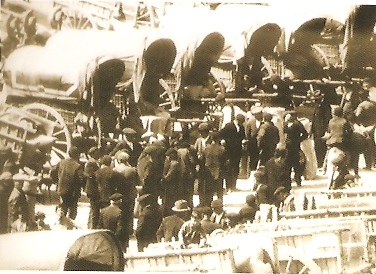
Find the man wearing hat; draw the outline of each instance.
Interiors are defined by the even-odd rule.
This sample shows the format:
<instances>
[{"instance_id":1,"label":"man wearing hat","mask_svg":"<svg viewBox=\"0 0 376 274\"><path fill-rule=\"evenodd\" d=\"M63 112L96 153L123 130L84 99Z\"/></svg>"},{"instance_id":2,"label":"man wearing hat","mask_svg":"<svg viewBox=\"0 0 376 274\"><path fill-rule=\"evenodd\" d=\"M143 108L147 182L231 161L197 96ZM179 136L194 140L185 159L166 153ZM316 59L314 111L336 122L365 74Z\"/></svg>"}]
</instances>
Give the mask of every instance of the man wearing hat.
<instances>
[{"instance_id":1,"label":"man wearing hat","mask_svg":"<svg viewBox=\"0 0 376 274\"><path fill-rule=\"evenodd\" d=\"M203 229L201 224L202 216L198 209L196 208L192 210L191 219L185 222L182 226L178 234L179 241L181 242L183 247L186 247L192 244L198 244L196 245L202 244L206 237L206 235Z\"/></svg>"},{"instance_id":2,"label":"man wearing hat","mask_svg":"<svg viewBox=\"0 0 376 274\"><path fill-rule=\"evenodd\" d=\"M220 136L219 132L213 132L209 135L212 141L207 147L204 153L205 165L206 170L207 168L207 174L205 188L205 192L203 202L200 201L201 205L205 206L209 206L212 200L215 193L216 193L217 197L221 199L223 198L223 180L225 165L226 156L225 153L225 149L220 143Z\"/></svg>"},{"instance_id":3,"label":"man wearing hat","mask_svg":"<svg viewBox=\"0 0 376 274\"><path fill-rule=\"evenodd\" d=\"M38 231L51 230L51 228L49 224L45 223L45 213L38 211L35 215L36 228Z\"/></svg>"},{"instance_id":4,"label":"man wearing hat","mask_svg":"<svg viewBox=\"0 0 376 274\"><path fill-rule=\"evenodd\" d=\"M224 128L220 130L220 135L223 140L225 140L225 147L227 162L226 173L225 177L226 181L226 191L232 191L236 190L236 182L239 174L240 168L240 161L242 154L243 141L245 143L245 131L244 126L245 118L242 114L238 114L233 122L226 124Z\"/></svg>"},{"instance_id":5,"label":"man wearing hat","mask_svg":"<svg viewBox=\"0 0 376 274\"><path fill-rule=\"evenodd\" d=\"M251 222L252 223L255 217L256 212L259 210L256 200L256 196L252 194L248 195L247 194L245 204L242 205L240 210L239 211L239 218L241 223Z\"/></svg>"},{"instance_id":6,"label":"man wearing hat","mask_svg":"<svg viewBox=\"0 0 376 274\"><path fill-rule=\"evenodd\" d=\"M223 229L227 228L226 219L226 212L225 212L223 207L223 203L222 199L217 199L211 202L211 207L213 212L211 216L210 215L210 220L214 223L221 225L221 226Z\"/></svg>"},{"instance_id":7,"label":"man wearing hat","mask_svg":"<svg viewBox=\"0 0 376 274\"><path fill-rule=\"evenodd\" d=\"M263 109L261 105L256 105L251 107L251 111L250 109L251 114L248 118L245 124L245 131L247 142L247 146L248 154L250 158L250 168L252 171L257 169L258 164L259 160L259 151L257 141L257 136L258 132L263 120Z\"/></svg>"},{"instance_id":8,"label":"man wearing hat","mask_svg":"<svg viewBox=\"0 0 376 274\"><path fill-rule=\"evenodd\" d=\"M124 242L124 238L126 229L125 225L123 221L122 211L120 208L123 199L123 195L119 193L115 193L110 196L110 205L102 209L100 213L99 224L99 229L107 229L113 232L117 237L120 241L125 252L129 244Z\"/></svg>"},{"instance_id":9,"label":"man wearing hat","mask_svg":"<svg viewBox=\"0 0 376 274\"><path fill-rule=\"evenodd\" d=\"M28 230L32 224L30 216L29 207L26 196L23 190L24 180L22 179L18 179L14 174L13 178L14 182L14 187L9 197L8 202L8 232L24 232Z\"/></svg>"},{"instance_id":10,"label":"man wearing hat","mask_svg":"<svg viewBox=\"0 0 376 274\"><path fill-rule=\"evenodd\" d=\"M286 189L285 187L281 186L276 189L274 193L275 204L280 212L288 212L295 211L295 209L294 196L289 193Z\"/></svg>"},{"instance_id":11,"label":"man wearing hat","mask_svg":"<svg viewBox=\"0 0 376 274\"><path fill-rule=\"evenodd\" d=\"M116 159L116 154L120 151L122 151L128 153L129 157L129 162L131 166L136 167L137 163L137 161L142 151L142 147L140 143L138 141L138 134L134 129L130 128L124 128L122 137L123 139L116 144L115 148L111 151L110 156L115 156Z\"/></svg>"},{"instance_id":12,"label":"man wearing hat","mask_svg":"<svg viewBox=\"0 0 376 274\"><path fill-rule=\"evenodd\" d=\"M303 155L300 146L302 141L308 138L308 134L302 123L298 120L297 111L292 111L286 115L286 121L284 125L285 140L286 146L286 162L287 168L291 178L292 168L294 171L294 180L299 187L301 184L302 176L304 171L304 167L301 163L301 155Z\"/></svg>"},{"instance_id":13,"label":"man wearing hat","mask_svg":"<svg viewBox=\"0 0 376 274\"><path fill-rule=\"evenodd\" d=\"M3 234L7 232L8 228L8 200L12 192L14 185L13 175L15 174L18 168L17 168L16 164L12 161L6 161L3 167L2 174L1 172L0 179L0 220L4 220L0 222L0 234Z\"/></svg>"},{"instance_id":14,"label":"man wearing hat","mask_svg":"<svg viewBox=\"0 0 376 274\"><path fill-rule=\"evenodd\" d=\"M233 104L227 104L226 102L225 95L224 93L220 93L216 96L215 101L220 105L221 109L221 120L219 128L221 129L224 128L227 123L229 123L233 122L236 116L236 115L241 114L245 116L245 113L237 106Z\"/></svg>"},{"instance_id":15,"label":"man wearing hat","mask_svg":"<svg viewBox=\"0 0 376 274\"><path fill-rule=\"evenodd\" d=\"M115 187L115 191L123 195L123 201L120 207L123 212L123 217L124 225L126 226L127 242L129 241L129 237L133 231L133 226L134 212L135 200L137 196L137 191L136 186L139 185L139 179L136 168L132 167L129 163L129 156L126 152L122 151L117 154L117 160L119 164L114 168Z\"/></svg>"},{"instance_id":16,"label":"man wearing hat","mask_svg":"<svg viewBox=\"0 0 376 274\"><path fill-rule=\"evenodd\" d=\"M162 208L163 206L163 217L167 216L171 214L171 209L173 206L175 201L181 198L183 194L183 182L184 178L182 176L182 169L180 161L176 148L169 148L166 153L166 159L164 165L164 170L163 177L161 182L163 190L162 199L163 203Z\"/></svg>"},{"instance_id":17,"label":"man wearing hat","mask_svg":"<svg viewBox=\"0 0 376 274\"><path fill-rule=\"evenodd\" d=\"M278 127L276 127L272 121L272 114L267 112L263 112L263 122L259 129L256 137L258 146L259 154L259 165L264 166L269 159L273 157L276 147L280 140L279 131Z\"/></svg>"},{"instance_id":18,"label":"man wearing hat","mask_svg":"<svg viewBox=\"0 0 376 274\"><path fill-rule=\"evenodd\" d=\"M151 243L157 242L156 234L159 227L162 221L162 212L160 207L151 194L144 194L137 199L141 208L141 211L138 218L137 227L135 233L137 241L138 251L141 252Z\"/></svg>"},{"instance_id":19,"label":"man wearing hat","mask_svg":"<svg viewBox=\"0 0 376 274\"><path fill-rule=\"evenodd\" d=\"M205 122L204 122L200 124L198 129L201 136L197 138L195 143L194 146L194 150L196 154L197 164L199 166L197 176L198 174L198 192L201 206L202 205L204 205L205 201L205 192L207 180L207 175L208 171L205 165L205 158L204 154L207 146L208 145L210 140L209 131L209 125Z\"/></svg>"},{"instance_id":20,"label":"man wearing hat","mask_svg":"<svg viewBox=\"0 0 376 274\"><path fill-rule=\"evenodd\" d=\"M83 167L79 161L80 153L77 147L72 146L69 152L69 158L61 160L54 169L56 169L58 178L57 191L59 193L61 202L61 206L64 214L69 216L73 220L77 217L77 206L78 200L81 194L81 188L83 187L84 179L84 171Z\"/></svg>"},{"instance_id":21,"label":"man wearing hat","mask_svg":"<svg viewBox=\"0 0 376 274\"><path fill-rule=\"evenodd\" d=\"M180 229L184 222L188 220L191 209L190 208L187 201L183 200L177 200L172 208L173 214L169 216L163 218L161 223L158 229L156 234L158 242L161 242L163 238L165 242L171 242L173 239L178 240L178 233Z\"/></svg>"}]
</instances>

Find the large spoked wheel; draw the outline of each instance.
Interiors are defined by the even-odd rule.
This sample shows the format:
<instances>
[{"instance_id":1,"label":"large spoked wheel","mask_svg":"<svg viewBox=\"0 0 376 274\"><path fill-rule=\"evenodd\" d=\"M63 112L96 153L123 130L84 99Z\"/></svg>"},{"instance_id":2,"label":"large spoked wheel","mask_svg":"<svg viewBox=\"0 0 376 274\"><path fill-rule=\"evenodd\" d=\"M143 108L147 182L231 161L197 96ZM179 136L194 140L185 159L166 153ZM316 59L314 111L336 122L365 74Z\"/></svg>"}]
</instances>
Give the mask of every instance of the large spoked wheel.
<instances>
[{"instance_id":1,"label":"large spoked wheel","mask_svg":"<svg viewBox=\"0 0 376 274\"><path fill-rule=\"evenodd\" d=\"M288 257L288 259L285 265L285 267L281 267L280 272L283 273L307 273L318 274L322 273L321 269L314 260L305 256L306 255L301 253L303 252L299 252L295 249L287 246L280 246L282 247L278 247L279 253L284 254Z\"/></svg>"},{"instance_id":2,"label":"large spoked wheel","mask_svg":"<svg viewBox=\"0 0 376 274\"><path fill-rule=\"evenodd\" d=\"M68 7L58 7L54 9L50 17L50 23L53 28L57 30L75 29L79 30L92 29L96 29L97 25L94 20L92 16L86 12L80 9L72 7L66 6Z\"/></svg>"},{"instance_id":3,"label":"large spoked wheel","mask_svg":"<svg viewBox=\"0 0 376 274\"><path fill-rule=\"evenodd\" d=\"M55 165L62 159L67 158L69 150L71 146L71 137L67 126L62 116L54 109L46 105L39 103L32 103L23 107L23 109L27 111L37 115L46 120L47 123L41 125L44 130L44 134L48 136L55 137L56 141L52 147L50 155L50 161L51 165Z\"/></svg>"}]
</instances>

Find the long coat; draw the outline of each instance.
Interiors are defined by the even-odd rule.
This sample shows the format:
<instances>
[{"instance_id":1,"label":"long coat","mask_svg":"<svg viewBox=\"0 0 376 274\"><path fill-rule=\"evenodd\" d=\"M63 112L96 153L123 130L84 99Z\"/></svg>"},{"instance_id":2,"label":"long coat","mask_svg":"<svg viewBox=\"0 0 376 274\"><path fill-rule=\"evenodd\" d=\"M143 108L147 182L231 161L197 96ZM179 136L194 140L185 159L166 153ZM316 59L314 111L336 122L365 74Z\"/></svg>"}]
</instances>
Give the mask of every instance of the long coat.
<instances>
[{"instance_id":1,"label":"long coat","mask_svg":"<svg viewBox=\"0 0 376 274\"><path fill-rule=\"evenodd\" d=\"M114 192L115 194L116 180L114 174L115 173L111 167L109 166L103 166L95 172L95 177L97 182L99 194L99 201L102 207L109 205L110 200L109 198Z\"/></svg>"},{"instance_id":2,"label":"long coat","mask_svg":"<svg viewBox=\"0 0 376 274\"><path fill-rule=\"evenodd\" d=\"M152 205L147 205L142 209L138 219L137 227L135 233L137 240L138 250L141 251L151 243L157 242L156 233L161 223L162 219L162 213L160 208L158 204L154 204Z\"/></svg>"},{"instance_id":3,"label":"long coat","mask_svg":"<svg viewBox=\"0 0 376 274\"><path fill-rule=\"evenodd\" d=\"M80 189L82 186L82 180L83 168L77 160L73 159L62 159L57 166L58 178L58 182L57 191L61 196L66 195L71 195L76 197L80 197Z\"/></svg>"},{"instance_id":4,"label":"long coat","mask_svg":"<svg viewBox=\"0 0 376 274\"><path fill-rule=\"evenodd\" d=\"M260 161L260 165L265 165L265 164L269 159L273 157L275 150L277 145L280 140L279 135L279 131L277 127L271 122L264 122L260 127L257 136L257 140L259 151Z\"/></svg>"}]
</instances>

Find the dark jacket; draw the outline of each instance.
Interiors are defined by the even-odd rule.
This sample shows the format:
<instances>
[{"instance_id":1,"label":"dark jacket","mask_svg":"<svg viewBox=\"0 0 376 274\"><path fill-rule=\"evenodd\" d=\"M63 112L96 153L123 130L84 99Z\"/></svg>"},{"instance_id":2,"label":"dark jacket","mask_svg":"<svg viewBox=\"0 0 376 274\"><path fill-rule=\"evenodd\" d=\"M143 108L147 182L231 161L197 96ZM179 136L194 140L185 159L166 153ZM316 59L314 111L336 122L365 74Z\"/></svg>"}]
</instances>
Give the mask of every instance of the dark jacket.
<instances>
[{"instance_id":1,"label":"dark jacket","mask_svg":"<svg viewBox=\"0 0 376 274\"><path fill-rule=\"evenodd\" d=\"M80 190L82 186L83 178L83 168L77 160L73 159L64 159L59 162L56 168L58 173L58 183L57 190L60 195L71 195L76 197L80 196Z\"/></svg>"},{"instance_id":2,"label":"dark jacket","mask_svg":"<svg viewBox=\"0 0 376 274\"><path fill-rule=\"evenodd\" d=\"M171 242L173 236L177 242L178 238L178 233L180 229L184 222L184 220L179 217L175 215L164 217L160 225L156 234L156 236L159 243L163 237L166 242Z\"/></svg>"},{"instance_id":3,"label":"dark jacket","mask_svg":"<svg viewBox=\"0 0 376 274\"><path fill-rule=\"evenodd\" d=\"M103 166L95 172L95 176L98 187L100 197L99 198L100 203L103 204L108 205L110 200L109 198L114 192L115 194L116 180L114 173L115 173L111 167L107 166Z\"/></svg>"},{"instance_id":4,"label":"dark jacket","mask_svg":"<svg viewBox=\"0 0 376 274\"><path fill-rule=\"evenodd\" d=\"M157 242L156 233L162 221L162 213L160 208L158 204L154 204L152 205L147 205L142 209L138 219L137 227L135 233L137 240L138 248L141 252L145 246L146 247L151 243Z\"/></svg>"},{"instance_id":5,"label":"dark jacket","mask_svg":"<svg viewBox=\"0 0 376 274\"><path fill-rule=\"evenodd\" d=\"M111 231L120 239L122 239L124 232L125 229L122 216L122 211L119 207L114 205L110 205L102 209L100 214L99 223L99 228L103 229L107 229Z\"/></svg>"}]
</instances>

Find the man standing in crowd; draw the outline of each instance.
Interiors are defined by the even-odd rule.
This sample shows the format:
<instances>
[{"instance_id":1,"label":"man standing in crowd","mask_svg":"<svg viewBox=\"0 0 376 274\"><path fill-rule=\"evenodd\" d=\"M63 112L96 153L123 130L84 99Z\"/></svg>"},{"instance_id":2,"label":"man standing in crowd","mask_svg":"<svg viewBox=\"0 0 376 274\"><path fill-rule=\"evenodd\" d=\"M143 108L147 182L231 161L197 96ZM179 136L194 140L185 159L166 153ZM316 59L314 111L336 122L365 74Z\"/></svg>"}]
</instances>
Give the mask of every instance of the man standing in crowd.
<instances>
[{"instance_id":1,"label":"man standing in crowd","mask_svg":"<svg viewBox=\"0 0 376 274\"><path fill-rule=\"evenodd\" d=\"M263 122L260 127L257 134L257 142L258 146L260 163L258 164L263 167L269 159L273 157L276 147L280 140L279 135L279 131L277 127L273 124L272 119L272 114L265 112L263 114Z\"/></svg>"},{"instance_id":2,"label":"man standing in crowd","mask_svg":"<svg viewBox=\"0 0 376 274\"><path fill-rule=\"evenodd\" d=\"M217 199L211 202L211 207L213 212L210 218L210 222L211 221L214 223L221 225L222 230L223 229L227 228L227 222L226 224L227 219L226 212L225 212L223 207L223 203L222 199Z\"/></svg>"},{"instance_id":3,"label":"man standing in crowd","mask_svg":"<svg viewBox=\"0 0 376 274\"><path fill-rule=\"evenodd\" d=\"M0 234L3 234L7 232L9 224L8 223L8 200L11 194L14 187L14 183L13 176L16 172L17 168L16 164L12 161L6 161L3 168L2 167L2 172L0 176L0 220L2 220L0 223Z\"/></svg>"},{"instance_id":4,"label":"man standing in crowd","mask_svg":"<svg viewBox=\"0 0 376 274\"><path fill-rule=\"evenodd\" d=\"M57 192L59 193L61 201L61 205L63 213L66 217L66 215L73 220L77 217L77 206L78 200L81 194L81 189L83 186L83 179L84 177L83 168L79 161L80 154L78 148L73 146L69 151L69 157L71 158L61 160L56 167L58 178Z\"/></svg>"},{"instance_id":5,"label":"man standing in crowd","mask_svg":"<svg viewBox=\"0 0 376 274\"><path fill-rule=\"evenodd\" d=\"M220 143L220 137L219 132L214 132L210 134L212 143L208 144L206 149L204 153L205 162L205 166L207 170L207 177L206 179L204 205L209 205L213 199L214 192L217 196L217 198L223 199L223 173L225 160L225 151L224 147Z\"/></svg>"},{"instance_id":6,"label":"man standing in crowd","mask_svg":"<svg viewBox=\"0 0 376 274\"><path fill-rule=\"evenodd\" d=\"M205 155L204 153L208 144L209 144L209 125L204 122L200 124L198 128L200 135L196 140L194 147L197 156L198 174L198 189L200 204L201 206L205 206L206 200L205 201L206 193L207 175L208 171L205 165Z\"/></svg>"},{"instance_id":7,"label":"man standing in crowd","mask_svg":"<svg viewBox=\"0 0 376 274\"><path fill-rule=\"evenodd\" d=\"M302 123L298 120L296 111L292 111L286 115L284 128L286 147L286 164L291 178L292 168L294 171L294 180L299 187L301 184L302 177L304 170L304 168L300 162L301 158L301 152L300 145L302 141L308 138L308 134L304 127Z\"/></svg>"},{"instance_id":8,"label":"man standing in crowd","mask_svg":"<svg viewBox=\"0 0 376 274\"><path fill-rule=\"evenodd\" d=\"M183 200L178 200L172 208L173 214L169 216L164 217L160 225L156 234L158 242L161 242L163 238L165 242L171 242L173 239L178 240L178 234L180 229L184 222L188 220L191 209L188 205L187 201Z\"/></svg>"},{"instance_id":9,"label":"man standing in crowd","mask_svg":"<svg viewBox=\"0 0 376 274\"><path fill-rule=\"evenodd\" d=\"M8 200L8 232L24 232L30 229L31 223L31 219L29 215L29 209L27 201L26 196L23 190L22 190L24 182L23 180L19 180L13 175L14 181L14 187L12 191Z\"/></svg>"},{"instance_id":10,"label":"man standing in crowd","mask_svg":"<svg viewBox=\"0 0 376 274\"><path fill-rule=\"evenodd\" d=\"M227 160L226 175L225 177L226 181L226 191L232 191L236 190L236 181L239 174L239 170L240 160L242 153L242 145L245 140L245 135L244 124L245 118L242 114L238 114L233 122L226 124L224 128L220 132L221 137L225 140L225 148Z\"/></svg>"},{"instance_id":11,"label":"man standing in crowd","mask_svg":"<svg viewBox=\"0 0 376 274\"><path fill-rule=\"evenodd\" d=\"M125 247L128 247L130 235L133 233L133 225L134 211L135 201L137 194L136 184L137 186L139 181L136 168L132 167L129 162L130 157L129 157L128 153L122 151L117 154L117 160L119 164L118 166L114 168L115 181L116 183L115 188L115 192L123 195L122 202L119 206L122 211L122 215L124 227L124 234L123 238Z\"/></svg>"},{"instance_id":12,"label":"man standing in crowd","mask_svg":"<svg viewBox=\"0 0 376 274\"><path fill-rule=\"evenodd\" d=\"M258 165L259 159L259 151L257 141L257 135L263 119L263 111L262 113L263 108L260 106L254 106L252 107L251 108L251 116L247 119L245 127L247 143L247 148L250 159L250 168L252 171L256 170Z\"/></svg>"},{"instance_id":13,"label":"man standing in crowd","mask_svg":"<svg viewBox=\"0 0 376 274\"><path fill-rule=\"evenodd\" d=\"M181 165L180 165L177 152L175 148L169 148L166 153L166 158L164 170L164 174L162 180L163 196L162 194L163 208L163 216L165 217L171 214L171 209L173 206L175 201L181 199L183 186L182 181L183 180L181 170Z\"/></svg>"},{"instance_id":14,"label":"man standing in crowd","mask_svg":"<svg viewBox=\"0 0 376 274\"><path fill-rule=\"evenodd\" d=\"M151 243L157 242L156 234L159 227L162 221L162 213L160 207L154 199L150 194L144 194L137 199L141 208L141 212L138 219L137 227L135 233L137 241L138 251L141 252Z\"/></svg>"},{"instance_id":15,"label":"man standing in crowd","mask_svg":"<svg viewBox=\"0 0 376 274\"><path fill-rule=\"evenodd\" d=\"M128 246L128 241L124 241L125 236L126 232L126 228L123 219L123 213L120 207L122 203L123 195L119 193L115 193L110 196L110 205L102 209L100 214L99 223L99 228L103 229L107 229L113 232L119 240L122 246L125 252Z\"/></svg>"},{"instance_id":16,"label":"man standing in crowd","mask_svg":"<svg viewBox=\"0 0 376 274\"><path fill-rule=\"evenodd\" d=\"M332 111L332 117L329 122L328 127L327 133L322 137L326 140L326 144L328 148L327 157L327 173L329 177L328 184L328 189L332 183L332 177L335 171L333 163L333 158L334 160L339 152L345 154L347 159L349 158L349 148L351 144L351 136L353 131L350 123L346 119L342 117L343 111L341 107L335 107Z\"/></svg>"},{"instance_id":17,"label":"man standing in crowd","mask_svg":"<svg viewBox=\"0 0 376 274\"><path fill-rule=\"evenodd\" d=\"M100 168L95 172L95 176L98 187L99 197L100 208L104 208L110 204L110 196L115 193L116 181L114 177L114 173L113 169L111 165L112 164L112 160L110 156L108 155L104 155L100 160Z\"/></svg>"}]
</instances>

